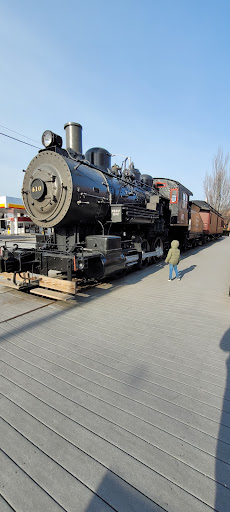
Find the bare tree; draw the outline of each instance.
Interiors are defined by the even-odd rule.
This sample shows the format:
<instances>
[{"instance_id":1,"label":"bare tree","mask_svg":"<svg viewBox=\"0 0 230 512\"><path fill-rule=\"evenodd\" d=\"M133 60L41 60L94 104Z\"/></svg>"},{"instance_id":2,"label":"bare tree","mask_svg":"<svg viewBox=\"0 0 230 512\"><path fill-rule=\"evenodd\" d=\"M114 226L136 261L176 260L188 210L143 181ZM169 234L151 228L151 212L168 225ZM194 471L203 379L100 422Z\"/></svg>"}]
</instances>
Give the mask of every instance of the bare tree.
<instances>
[{"instance_id":1,"label":"bare tree","mask_svg":"<svg viewBox=\"0 0 230 512\"><path fill-rule=\"evenodd\" d=\"M230 208L230 175L229 156L228 152L224 157L223 150L220 146L217 152L213 159L212 166L212 174L206 174L204 181L204 189L207 202L214 208L221 213Z\"/></svg>"}]
</instances>

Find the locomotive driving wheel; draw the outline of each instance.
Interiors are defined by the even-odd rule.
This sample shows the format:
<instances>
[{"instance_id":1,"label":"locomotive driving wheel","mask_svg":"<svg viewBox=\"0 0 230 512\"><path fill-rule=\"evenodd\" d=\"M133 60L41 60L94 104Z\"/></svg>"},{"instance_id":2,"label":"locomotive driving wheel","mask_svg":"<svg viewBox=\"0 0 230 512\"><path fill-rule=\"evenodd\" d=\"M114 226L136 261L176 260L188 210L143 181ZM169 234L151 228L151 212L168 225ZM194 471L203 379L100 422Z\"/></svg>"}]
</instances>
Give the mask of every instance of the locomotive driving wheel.
<instances>
[{"instance_id":1,"label":"locomotive driving wheel","mask_svg":"<svg viewBox=\"0 0 230 512\"><path fill-rule=\"evenodd\" d=\"M158 249L161 249L162 254L159 256L153 256L151 259L151 263L157 263L161 261L163 259L164 255L163 253L164 249L164 245L163 240L159 237L155 239L155 241L151 244L152 246L151 251L154 251Z\"/></svg>"},{"instance_id":2,"label":"locomotive driving wheel","mask_svg":"<svg viewBox=\"0 0 230 512\"><path fill-rule=\"evenodd\" d=\"M149 258L142 259L140 256L140 259L137 266L138 266L139 269L143 269L147 267L149 262ZM150 246L147 240L142 240L141 244L142 252L149 252L150 250Z\"/></svg>"}]
</instances>

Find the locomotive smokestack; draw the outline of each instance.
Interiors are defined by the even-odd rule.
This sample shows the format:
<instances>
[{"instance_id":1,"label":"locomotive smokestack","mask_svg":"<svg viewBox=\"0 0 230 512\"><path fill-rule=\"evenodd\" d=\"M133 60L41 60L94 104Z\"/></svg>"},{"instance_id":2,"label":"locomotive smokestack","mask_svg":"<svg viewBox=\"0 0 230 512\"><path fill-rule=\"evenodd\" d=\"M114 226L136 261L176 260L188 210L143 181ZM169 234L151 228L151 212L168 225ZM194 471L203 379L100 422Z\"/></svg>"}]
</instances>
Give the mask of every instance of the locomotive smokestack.
<instances>
[{"instance_id":1,"label":"locomotive smokestack","mask_svg":"<svg viewBox=\"0 0 230 512\"><path fill-rule=\"evenodd\" d=\"M73 122L69 122L64 125L64 129L66 130L66 149L68 150L70 149L81 155L82 155L82 127L80 124Z\"/></svg>"}]
</instances>

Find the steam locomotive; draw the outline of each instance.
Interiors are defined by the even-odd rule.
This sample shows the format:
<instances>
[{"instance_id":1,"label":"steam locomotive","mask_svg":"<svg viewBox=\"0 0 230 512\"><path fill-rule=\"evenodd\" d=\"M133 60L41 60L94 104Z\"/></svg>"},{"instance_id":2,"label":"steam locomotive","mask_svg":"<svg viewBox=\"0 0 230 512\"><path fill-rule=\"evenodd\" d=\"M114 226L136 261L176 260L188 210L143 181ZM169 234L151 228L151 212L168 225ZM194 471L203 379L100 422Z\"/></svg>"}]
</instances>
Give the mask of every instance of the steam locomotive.
<instances>
[{"instance_id":1,"label":"steam locomotive","mask_svg":"<svg viewBox=\"0 0 230 512\"><path fill-rule=\"evenodd\" d=\"M141 268L152 262L161 259L171 240L176 237L185 248L196 242L204 242L203 222L191 222L191 213L198 215L197 205L191 207L189 200L193 193L178 182L170 179L154 178L137 170L130 158L126 158L121 166L111 164L111 154L105 149L97 147L91 148L83 156L82 149L82 127L79 123L68 122L64 127L66 134L66 150L62 146L62 138L47 129L41 138L45 149L39 151L30 163L25 173L22 191L24 204L29 216L36 225L52 232L48 235L37 235L36 248L23 249L16 246L11 251L6 247L2 247L0 259L0 272L31 272L39 274L48 275L49 270L55 270L62 273L70 281L74 278L94 279L98 280L109 275L122 272L133 266Z\"/></svg>"}]
</instances>

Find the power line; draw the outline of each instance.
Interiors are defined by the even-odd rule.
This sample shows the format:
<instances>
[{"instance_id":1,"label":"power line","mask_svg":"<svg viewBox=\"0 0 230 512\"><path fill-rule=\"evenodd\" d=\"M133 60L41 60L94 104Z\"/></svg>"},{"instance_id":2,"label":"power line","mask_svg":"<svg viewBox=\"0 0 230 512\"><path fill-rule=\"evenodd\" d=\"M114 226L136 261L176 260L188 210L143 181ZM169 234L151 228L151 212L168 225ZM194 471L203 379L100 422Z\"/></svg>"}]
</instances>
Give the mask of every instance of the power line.
<instances>
[{"instance_id":1,"label":"power line","mask_svg":"<svg viewBox=\"0 0 230 512\"><path fill-rule=\"evenodd\" d=\"M2 135L6 137L10 138L17 141L30 146L33 147L38 148L36 149L41 149L41 148L34 145L30 144L26 142L13 137L8 135L1 132L0 131L0 135Z\"/></svg>"},{"instance_id":2,"label":"power line","mask_svg":"<svg viewBox=\"0 0 230 512\"><path fill-rule=\"evenodd\" d=\"M37 143L39 143L39 142L29 137L25 136L22 134L14 130L8 128L2 125L0 125L0 127L3 127L1 128L7 129L7 130L17 134L18 135L19 135L29 140L31 140Z\"/></svg>"}]
</instances>

